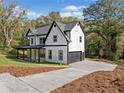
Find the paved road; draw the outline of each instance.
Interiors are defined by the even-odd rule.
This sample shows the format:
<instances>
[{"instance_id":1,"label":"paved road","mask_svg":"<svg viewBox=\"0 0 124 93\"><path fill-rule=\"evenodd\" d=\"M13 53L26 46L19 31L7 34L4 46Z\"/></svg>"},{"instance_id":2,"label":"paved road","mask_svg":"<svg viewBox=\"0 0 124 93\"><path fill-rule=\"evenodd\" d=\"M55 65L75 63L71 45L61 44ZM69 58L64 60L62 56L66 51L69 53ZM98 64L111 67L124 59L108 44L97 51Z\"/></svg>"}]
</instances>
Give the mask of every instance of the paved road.
<instances>
[{"instance_id":1,"label":"paved road","mask_svg":"<svg viewBox=\"0 0 124 93\"><path fill-rule=\"evenodd\" d=\"M80 62L74 63L70 65L70 68L67 68L62 70L54 71L38 74L28 76L19 78L21 80L32 87L36 89L41 93L48 93L53 90L66 84L79 78L83 76L91 73L95 71L111 71L115 69L116 65L109 64L100 62L98 63L99 62L86 61L88 62L84 61L86 62Z\"/></svg>"}]
</instances>

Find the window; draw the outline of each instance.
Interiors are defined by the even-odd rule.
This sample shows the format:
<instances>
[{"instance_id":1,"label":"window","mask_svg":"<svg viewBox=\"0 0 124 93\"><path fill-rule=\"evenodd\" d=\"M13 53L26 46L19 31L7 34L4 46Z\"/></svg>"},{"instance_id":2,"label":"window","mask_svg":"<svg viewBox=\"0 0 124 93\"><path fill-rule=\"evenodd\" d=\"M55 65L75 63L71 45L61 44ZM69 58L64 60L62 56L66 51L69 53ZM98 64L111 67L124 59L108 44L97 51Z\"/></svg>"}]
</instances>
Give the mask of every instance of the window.
<instances>
[{"instance_id":1,"label":"window","mask_svg":"<svg viewBox=\"0 0 124 93\"><path fill-rule=\"evenodd\" d=\"M57 35L54 35L53 38L53 42L57 42Z\"/></svg>"},{"instance_id":2,"label":"window","mask_svg":"<svg viewBox=\"0 0 124 93\"><path fill-rule=\"evenodd\" d=\"M48 50L48 58L51 59L52 59L52 50Z\"/></svg>"},{"instance_id":3,"label":"window","mask_svg":"<svg viewBox=\"0 0 124 93\"><path fill-rule=\"evenodd\" d=\"M39 44L41 44L45 43L45 39L43 38L39 38Z\"/></svg>"},{"instance_id":4,"label":"window","mask_svg":"<svg viewBox=\"0 0 124 93\"><path fill-rule=\"evenodd\" d=\"M61 62L63 59L63 50L59 50L58 53L58 58Z\"/></svg>"},{"instance_id":5,"label":"window","mask_svg":"<svg viewBox=\"0 0 124 93\"><path fill-rule=\"evenodd\" d=\"M31 39L31 44L33 44L33 40L34 41L32 37Z\"/></svg>"},{"instance_id":6,"label":"window","mask_svg":"<svg viewBox=\"0 0 124 93\"><path fill-rule=\"evenodd\" d=\"M80 35L80 43L82 43L82 37Z\"/></svg>"}]
</instances>

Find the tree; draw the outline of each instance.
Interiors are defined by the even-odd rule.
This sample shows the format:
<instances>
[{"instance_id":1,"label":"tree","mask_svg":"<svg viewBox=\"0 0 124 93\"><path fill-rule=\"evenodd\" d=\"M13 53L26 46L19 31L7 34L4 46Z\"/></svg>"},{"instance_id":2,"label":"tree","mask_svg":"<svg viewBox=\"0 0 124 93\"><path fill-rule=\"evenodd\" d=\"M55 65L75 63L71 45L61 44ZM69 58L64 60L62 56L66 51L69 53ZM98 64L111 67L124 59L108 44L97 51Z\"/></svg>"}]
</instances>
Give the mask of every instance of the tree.
<instances>
[{"instance_id":1,"label":"tree","mask_svg":"<svg viewBox=\"0 0 124 93\"><path fill-rule=\"evenodd\" d=\"M93 33L98 34L96 35L104 41L105 42L103 42L105 46L99 47L103 43L100 43L100 39L99 38L99 43L97 44L99 52L98 57L100 54L101 48L104 52L104 57L112 59L115 59L115 55L117 50L117 37L119 37L119 36L122 31L123 26L122 22L123 18L123 11L122 11L124 8L122 4L124 4L124 1L120 0L98 0L97 2L92 5L88 8L83 10L85 20L89 26L90 28L90 32Z\"/></svg>"},{"instance_id":2,"label":"tree","mask_svg":"<svg viewBox=\"0 0 124 93\"><path fill-rule=\"evenodd\" d=\"M51 14L50 12L48 16L50 17L51 21L54 21L61 22L62 18L63 17L61 17L59 12L51 12Z\"/></svg>"},{"instance_id":3,"label":"tree","mask_svg":"<svg viewBox=\"0 0 124 93\"><path fill-rule=\"evenodd\" d=\"M2 4L3 6L1 6L2 8L2 12L0 16L0 34L3 40L3 44L6 48L7 47L11 48L12 41L16 41L14 39L18 36L22 35L21 34L21 31L24 31L22 30L23 26L23 23L24 17L26 13L25 10L21 9L19 10L21 11L15 11L15 9L16 5L12 3L6 7L4 7L4 5Z\"/></svg>"},{"instance_id":4,"label":"tree","mask_svg":"<svg viewBox=\"0 0 124 93\"><path fill-rule=\"evenodd\" d=\"M63 20L64 23L68 23L78 21L79 19L78 18L70 17L64 17Z\"/></svg>"}]
</instances>

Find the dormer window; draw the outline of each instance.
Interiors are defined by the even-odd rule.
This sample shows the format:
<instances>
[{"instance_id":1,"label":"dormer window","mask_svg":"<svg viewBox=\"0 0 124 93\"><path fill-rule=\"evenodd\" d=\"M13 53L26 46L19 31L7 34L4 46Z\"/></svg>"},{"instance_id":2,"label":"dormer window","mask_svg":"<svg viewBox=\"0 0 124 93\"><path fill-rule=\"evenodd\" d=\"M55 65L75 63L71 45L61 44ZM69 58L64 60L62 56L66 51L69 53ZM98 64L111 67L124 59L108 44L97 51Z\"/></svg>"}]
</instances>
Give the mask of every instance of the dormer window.
<instances>
[{"instance_id":1,"label":"dormer window","mask_svg":"<svg viewBox=\"0 0 124 93\"><path fill-rule=\"evenodd\" d=\"M41 44L45 43L45 39L43 38L39 38L39 44Z\"/></svg>"},{"instance_id":2,"label":"dormer window","mask_svg":"<svg viewBox=\"0 0 124 93\"><path fill-rule=\"evenodd\" d=\"M57 42L57 35L53 35L53 42Z\"/></svg>"},{"instance_id":3,"label":"dormer window","mask_svg":"<svg viewBox=\"0 0 124 93\"><path fill-rule=\"evenodd\" d=\"M34 40L33 39L32 37L31 39L31 45L32 45Z\"/></svg>"}]
</instances>

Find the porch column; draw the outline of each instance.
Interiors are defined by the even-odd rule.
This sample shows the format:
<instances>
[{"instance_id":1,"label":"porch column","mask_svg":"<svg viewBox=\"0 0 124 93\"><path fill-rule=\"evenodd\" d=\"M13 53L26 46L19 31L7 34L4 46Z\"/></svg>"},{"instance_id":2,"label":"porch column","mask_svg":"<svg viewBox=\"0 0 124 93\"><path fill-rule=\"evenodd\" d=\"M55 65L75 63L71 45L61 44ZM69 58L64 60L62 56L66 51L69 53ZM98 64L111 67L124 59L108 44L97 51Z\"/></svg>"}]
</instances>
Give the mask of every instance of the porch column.
<instances>
[{"instance_id":1,"label":"porch column","mask_svg":"<svg viewBox=\"0 0 124 93\"><path fill-rule=\"evenodd\" d=\"M31 58L31 54L32 56L31 52L32 54L31 49L29 49L30 58L30 62L32 61Z\"/></svg>"},{"instance_id":2,"label":"porch column","mask_svg":"<svg viewBox=\"0 0 124 93\"><path fill-rule=\"evenodd\" d=\"M19 57L19 52L18 54L19 50L17 47L17 60Z\"/></svg>"},{"instance_id":3,"label":"porch column","mask_svg":"<svg viewBox=\"0 0 124 93\"><path fill-rule=\"evenodd\" d=\"M38 49L38 61L40 64L40 49Z\"/></svg>"},{"instance_id":4,"label":"porch column","mask_svg":"<svg viewBox=\"0 0 124 93\"><path fill-rule=\"evenodd\" d=\"M25 55L25 50L23 48L23 60L26 58L24 57Z\"/></svg>"},{"instance_id":5,"label":"porch column","mask_svg":"<svg viewBox=\"0 0 124 93\"><path fill-rule=\"evenodd\" d=\"M37 62L36 57L36 48L35 50L35 56L34 54L35 58L35 62Z\"/></svg>"}]
</instances>

